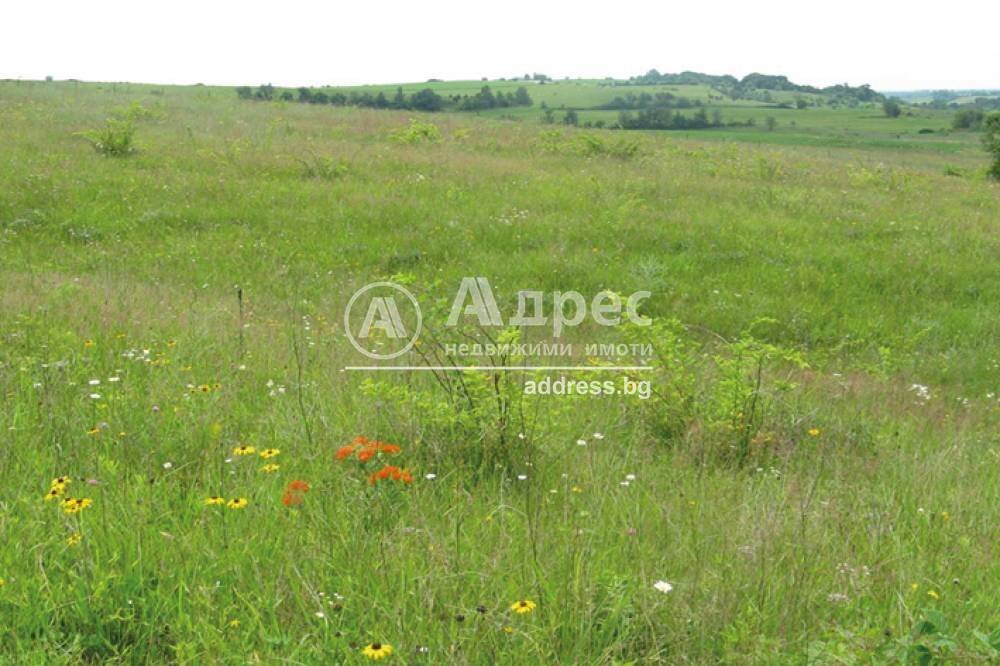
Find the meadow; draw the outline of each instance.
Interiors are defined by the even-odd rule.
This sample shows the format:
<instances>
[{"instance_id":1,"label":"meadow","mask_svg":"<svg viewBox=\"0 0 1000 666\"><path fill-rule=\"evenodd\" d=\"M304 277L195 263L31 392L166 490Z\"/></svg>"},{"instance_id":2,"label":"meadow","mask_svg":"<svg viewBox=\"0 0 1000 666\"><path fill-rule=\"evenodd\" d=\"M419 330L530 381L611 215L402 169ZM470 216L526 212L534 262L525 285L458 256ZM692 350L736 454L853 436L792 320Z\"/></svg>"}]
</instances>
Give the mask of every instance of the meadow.
<instances>
[{"instance_id":1,"label":"meadow","mask_svg":"<svg viewBox=\"0 0 1000 666\"><path fill-rule=\"evenodd\" d=\"M818 664L995 663L1000 658L1000 186L986 177L977 133L947 131L950 116L937 110L887 119L876 108L780 110L779 126L692 132L627 132L542 125L535 90L545 88L552 106L603 99L604 88L569 83L532 87L536 105L519 121L469 113L416 113L239 100L230 88L0 81L0 663ZM466 276L488 276L506 312L513 311L518 290L652 291L643 311L654 325L613 330L582 324L570 340L650 344L653 397L523 396L521 382L547 374L500 369L437 382L432 374L344 372L364 359L345 340L344 306L358 287L380 279L406 284L427 306L430 323ZM117 117L135 126L134 153L110 158L86 136ZM530 329L492 335L532 343L546 338ZM562 360L591 366L630 361L617 357ZM493 358L497 364L539 365L545 359ZM778 114L741 106L733 114Z\"/></svg>"}]
</instances>

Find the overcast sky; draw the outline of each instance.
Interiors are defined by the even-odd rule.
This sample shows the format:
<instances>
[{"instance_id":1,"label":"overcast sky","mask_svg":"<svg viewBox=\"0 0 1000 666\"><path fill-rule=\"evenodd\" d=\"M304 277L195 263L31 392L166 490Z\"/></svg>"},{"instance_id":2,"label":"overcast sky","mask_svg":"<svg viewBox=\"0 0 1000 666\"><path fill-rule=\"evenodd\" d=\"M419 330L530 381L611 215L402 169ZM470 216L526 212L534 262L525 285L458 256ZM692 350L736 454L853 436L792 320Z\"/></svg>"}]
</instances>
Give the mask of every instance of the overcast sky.
<instances>
[{"instance_id":1,"label":"overcast sky","mask_svg":"<svg viewBox=\"0 0 1000 666\"><path fill-rule=\"evenodd\" d=\"M5 0L0 11L0 78L45 78L170 83L311 85L403 82L441 79L499 78L537 71L555 77L625 77L656 68L663 72L690 70L741 76L754 71L788 75L794 82L817 85L869 83L879 90L938 88L1000 88L1000 0L967 0L956 5L893 0L844 0L821 3L804 0L700 0L641 2L634 0L530 0L436 2L424 0L282 0L278 2L214 0Z\"/></svg>"}]
</instances>

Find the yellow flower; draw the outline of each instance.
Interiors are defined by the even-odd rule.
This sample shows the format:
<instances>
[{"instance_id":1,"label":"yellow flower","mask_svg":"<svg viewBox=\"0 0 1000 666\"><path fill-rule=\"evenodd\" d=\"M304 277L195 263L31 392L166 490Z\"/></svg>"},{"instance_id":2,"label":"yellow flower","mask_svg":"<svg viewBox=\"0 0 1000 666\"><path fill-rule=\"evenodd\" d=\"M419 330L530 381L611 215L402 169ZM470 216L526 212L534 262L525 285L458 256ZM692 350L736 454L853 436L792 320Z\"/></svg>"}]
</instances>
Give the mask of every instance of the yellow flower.
<instances>
[{"instance_id":1,"label":"yellow flower","mask_svg":"<svg viewBox=\"0 0 1000 666\"><path fill-rule=\"evenodd\" d=\"M524 600L520 600L511 605L510 609L517 614L526 614L532 612L536 607L535 602L525 599Z\"/></svg>"},{"instance_id":2,"label":"yellow flower","mask_svg":"<svg viewBox=\"0 0 1000 666\"><path fill-rule=\"evenodd\" d=\"M98 436L101 432L101 430L99 426L95 426L87 431L87 434L92 437L94 437Z\"/></svg>"},{"instance_id":3,"label":"yellow flower","mask_svg":"<svg viewBox=\"0 0 1000 666\"><path fill-rule=\"evenodd\" d=\"M46 494L44 498L46 502L57 498L61 496L64 489L60 487L53 486Z\"/></svg>"},{"instance_id":4,"label":"yellow flower","mask_svg":"<svg viewBox=\"0 0 1000 666\"><path fill-rule=\"evenodd\" d=\"M6 580L2 578L0 578L0 587L2 587L6 584Z\"/></svg>"},{"instance_id":5,"label":"yellow flower","mask_svg":"<svg viewBox=\"0 0 1000 666\"><path fill-rule=\"evenodd\" d=\"M82 540L82 535L79 533L74 533L69 535L69 536L66 540L67 545L71 547L78 545Z\"/></svg>"},{"instance_id":6,"label":"yellow flower","mask_svg":"<svg viewBox=\"0 0 1000 666\"><path fill-rule=\"evenodd\" d=\"M514 631L513 627L509 626L504 626L503 629L504 632L510 634Z\"/></svg>"},{"instance_id":7,"label":"yellow flower","mask_svg":"<svg viewBox=\"0 0 1000 666\"><path fill-rule=\"evenodd\" d=\"M393 652L392 646L386 643L375 642L365 647L362 652L365 656L373 660L378 660L390 656Z\"/></svg>"},{"instance_id":8,"label":"yellow flower","mask_svg":"<svg viewBox=\"0 0 1000 666\"><path fill-rule=\"evenodd\" d=\"M225 503L225 499L220 496L210 496L203 501L207 505L221 505Z\"/></svg>"},{"instance_id":9,"label":"yellow flower","mask_svg":"<svg viewBox=\"0 0 1000 666\"><path fill-rule=\"evenodd\" d=\"M918 583L912 583L911 585L911 589L912 591L916 591L919 587Z\"/></svg>"},{"instance_id":10,"label":"yellow flower","mask_svg":"<svg viewBox=\"0 0 1000 666\"><path fill-rule=\"evenodd\" d=\"M570 490L574 493L582 493L583 491L582 487L577 486L573 486Z\"/></svg>"},{"instance_id":11,"label":"yellow flower","mask_svg":"<svg viewBox=\"0 0 1000 666\"><path fill-rule=\"evenodd\" d=\"M87 348L93 347L96 343L92 340L89 339L84 341L84 347Z\"/></svg>"},{"instance_id":12,"label":"yellow flower","mask_svg":"<svg viewBox=\"0 0 1000 666\"><path fill-rule=\"evenodd\" d=\"M233 449L233 454L239 456L251 455L255 453L256 449L252 446L246 445L241 445Z\"/></svg>"},{"instance_id":13,"label":"yellow flower","mask_svg":"<svg viewBox=\"0 0 1000 666\"><path fill-rule=\"evenodd\" d=\"M232 628L238 628L240 625L240 620L236 619L233 619L229 621L228 626Z\"/></svg>"},{"instance_id":14,"label":"yellow flower","mask_svg":"<svg viewBox=\"0 0 1000 666\"><path fill-rule=\"evenodd\" d=\"M280 467L280 465L273 463L269 463L271 464L266 464L261 467L261 471L267 473L271 473L277 471Z\"/></svg>"},{"instance_id":15,"label":"yellow flower","mask_svg":"<svg viewBox=\"0 0 1000 666\"><path fill-rule=\"evenodd\" d=\"M176 346L176 344L177 344L175 340L170 340L166 343L168 348L172 348Z\"/></svg>"},{"instance_id":16,"label":"yellow flower","mask_svg":"<svg viewBox=\"0 0 1000 666\"><path fill-rule=\"evenodd\" d=\"M245 508L248 504L248 500L245 498L234 498L227 503L227 507L231 509L241 509Z\"/></svg>"},{"instance_id":17,"label":"yellow flower","mask_svg":"<svg viewBox=\"0 0 1000 666\"><path fill-rule=\"evenodd\" d=\"M197 387L197 391L203 393L208 393L211 391L211 387L206 384L204 384Z\"/></svg>"},{"instance_id":18,"label":"yellow flower","mask_svg":"<svg viewBox=\"0 0 1000 666\"><path fill-rule=\"evenodd\" d=\"M821 430L815 427L808 430L808 434L812 437L817 437L821 434Z\"/></svg>"},{"instance_id":19,"label":"yellow flower","mask_svg":"<svg viewBox=\"0 0 1000 666\"><path fill-rule=\"evenodd\" d=\"M92 500L88 498L79 498L65 497L62 502L62 506L65 513L70 514L75 514L81 512L82 510L91 506Z\"/></svg>"},{"instance_id":20,"label":"yellow flower","mask_svg":"<svg viewBox=\"0 0 1000 666\"><path fill-rule=\"evenodd\" d=\"M61 476L52 480L51 485L52 489L58 487L62 490L71 483L71 478L67 476Z\"/></svg>"},{"instance_id":21,"label":"yellow flower","mask_svg":"<svg viewBox=\"0 0 1000 666\"><path fill-rule=\"evenodd\" d=\"M270 448L263 450L260 454L261 458L267 459L278 456L280 454L280 450L275 448Z\"/></svg>"},{"instance_id":22,"label":"yellow flower","mask_svg":"<svg viewBox=\"0 0 1000 666\"><path fill-rule=\"evenodd\" d=\"M936 600L940 599L940 595L935 591L930 589L927 593L928 596L935 600Z\"/></svg>"}]
</instances>

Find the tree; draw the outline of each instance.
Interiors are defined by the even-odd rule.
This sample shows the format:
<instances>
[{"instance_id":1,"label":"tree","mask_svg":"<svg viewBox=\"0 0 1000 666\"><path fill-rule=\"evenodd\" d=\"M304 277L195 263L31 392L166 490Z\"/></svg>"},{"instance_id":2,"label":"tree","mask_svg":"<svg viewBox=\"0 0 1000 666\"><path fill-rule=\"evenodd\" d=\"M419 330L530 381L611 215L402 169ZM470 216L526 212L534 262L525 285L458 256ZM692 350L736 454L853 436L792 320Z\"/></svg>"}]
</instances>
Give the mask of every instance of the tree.
<instances>
[{"instance_id":1,"label":"tree","mask_svg":"<svg viewBox=\"0 0 1000 666\"><path fill-rule=\"evenodd\" d=\"M563 120L564 124L568 125L577 126L579 122L578 115L575 109L570 109L565 112Z\"/></svg>"},{"instance_id":2,"label":"tree","mask_svg":"<svg viewBox=\"0 0 1000 666\"><path fill-rule=\"evenodd\" d=\"M531 106L533 102L527 90L524 86L519 86L516 90L514 96L517 105L522 106Z\"/></svg>"},{"instance_id":3,"label":"tree","mask_svg":"<svg viewBox=\"0 0 1000 666\"><path fill-rule=\"evenodd\" d=\"M411 108L424 111L438 111L444 106L444 99L430 88L425 88L411 95L409 102Z\"/></svg>"},{"instance_id":4,"label":"tree","mask_svg":"<svg viewBox=\"0 0 1000 666\"><path fill-rule=\"evenodd\" d=\"M766 127L768 131L773 131L777 125L776 119L772 116L768 116L765 120Z\"/></svg>"},{"instance_id":5,"label":"tree","mask_svg":"<svg viewBox=\"0 0 1000 666\"><path fill-rule=\"evenodd\" d=\"M976 109L966 109L959 112L953 117L953 129L977 129L982 126L985 116L983 111Z\"/></svg>"},{"instance_id":6,"label":"tree","mask_svg":"<svg viewBox=\"0 0 1000 666\"><path fill-rule=\"evenodd\" d=\"M808 101L804 98L800 97L796 99L796 108L800 110L805 109L808 105Z\"/></svg>"},{"instance_id":7,"label":"tree","mask_svg":"<svg viewBox=\"0 0 1000 666\"><path fill-rule=\"evenodd\" d=\"M240 100L241 99L252 99L253 95L252 89L248 86L241 86L236 88L236 92Z\"/></svg>"},{"instance_id":8,"label":"tree","mask_svg":"<svg viewBox=\"0 0 1000 666\"><path fill-rule=\"evenodd\" d=\"M275 90L273 86L269 83L260 85L255 93L255 97L262 100L269 101L273 99Z\"/></svg>"},{"instance_id":9,"label":"tree","mask_svg":"<svg viewBox=\"0 0 1000 666\"><path fill-rule=\"evenodd\" d=\"M401 86L396 88L397 90L393 99L393 106L398 109L403 109L407 108L406 99Z\"/></svg>"},{"instance_id":10,"label":"tree","mask_svg":"<svg viewBox=\"0 0 1000 666\"><path fill-rule=\"evenodd\" d=\"M984 131L983 142L986 149L992 156L993 162L988 172L989 177L1000 180L1000 112L993 112L986 117L983 123Z\"/></svg>"},{"instance_id":11,"label":"tree","mask_svg":"<svg viewBox=\"0 0 1000 666\"><path fill-rule=\"evenodd\" d=\"M883 110L885 115L890 118L896 118L900 116L902 112L902 108L897 100L891 98L885 100L883 103Z\"/></svg>"}]
</instances>

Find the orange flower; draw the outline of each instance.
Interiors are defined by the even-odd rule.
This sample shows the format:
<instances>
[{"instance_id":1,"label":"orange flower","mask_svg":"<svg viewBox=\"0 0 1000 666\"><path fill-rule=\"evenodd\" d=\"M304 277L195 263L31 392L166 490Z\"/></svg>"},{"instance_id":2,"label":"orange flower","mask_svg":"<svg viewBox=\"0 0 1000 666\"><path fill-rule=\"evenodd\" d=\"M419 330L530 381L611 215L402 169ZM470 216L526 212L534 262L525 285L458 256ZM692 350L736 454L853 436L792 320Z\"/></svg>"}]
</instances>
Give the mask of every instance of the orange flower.
<instances>
[{"instance_id":1,"label":"orange flower","mask_svg":"<svg viewBox=\"0 0 1000 666\"><path fill-rule=\"evenodd\" d=\"M304 494L310 491L310 487L307 482L300 480L293 480L287 486L284 492L281 500L284 505L289 507L298 505L302 503Z\"/></svg>"},{"instance_id":2,"label":"orange flower","mask_svg":"<svg viewBox=\"0 0 1000 666\"><path fill-rule=\"evenodd\" d=\"M356 452L359 461L363 463L367 462L380 453L391 455L395 455L401 453L401 449L398 445L389 444L375 440L370 440L363 436L357 436L353 442L338 449L335 455L336 460L345 460L351 457Z\"/></svg>"},{"instance_id":3,"label":"orange flower","mask_svg":"<svg viewBox=\"0 0 1000 666\"><path fill-rule=\"evenodd\" d=\"M397 481L408 484L414 480L408 470L391 465L385 465L382 469L370 475L368 480L370 485L375 485L378 481L389 480Z\"/></svg>"}]
</instances>

